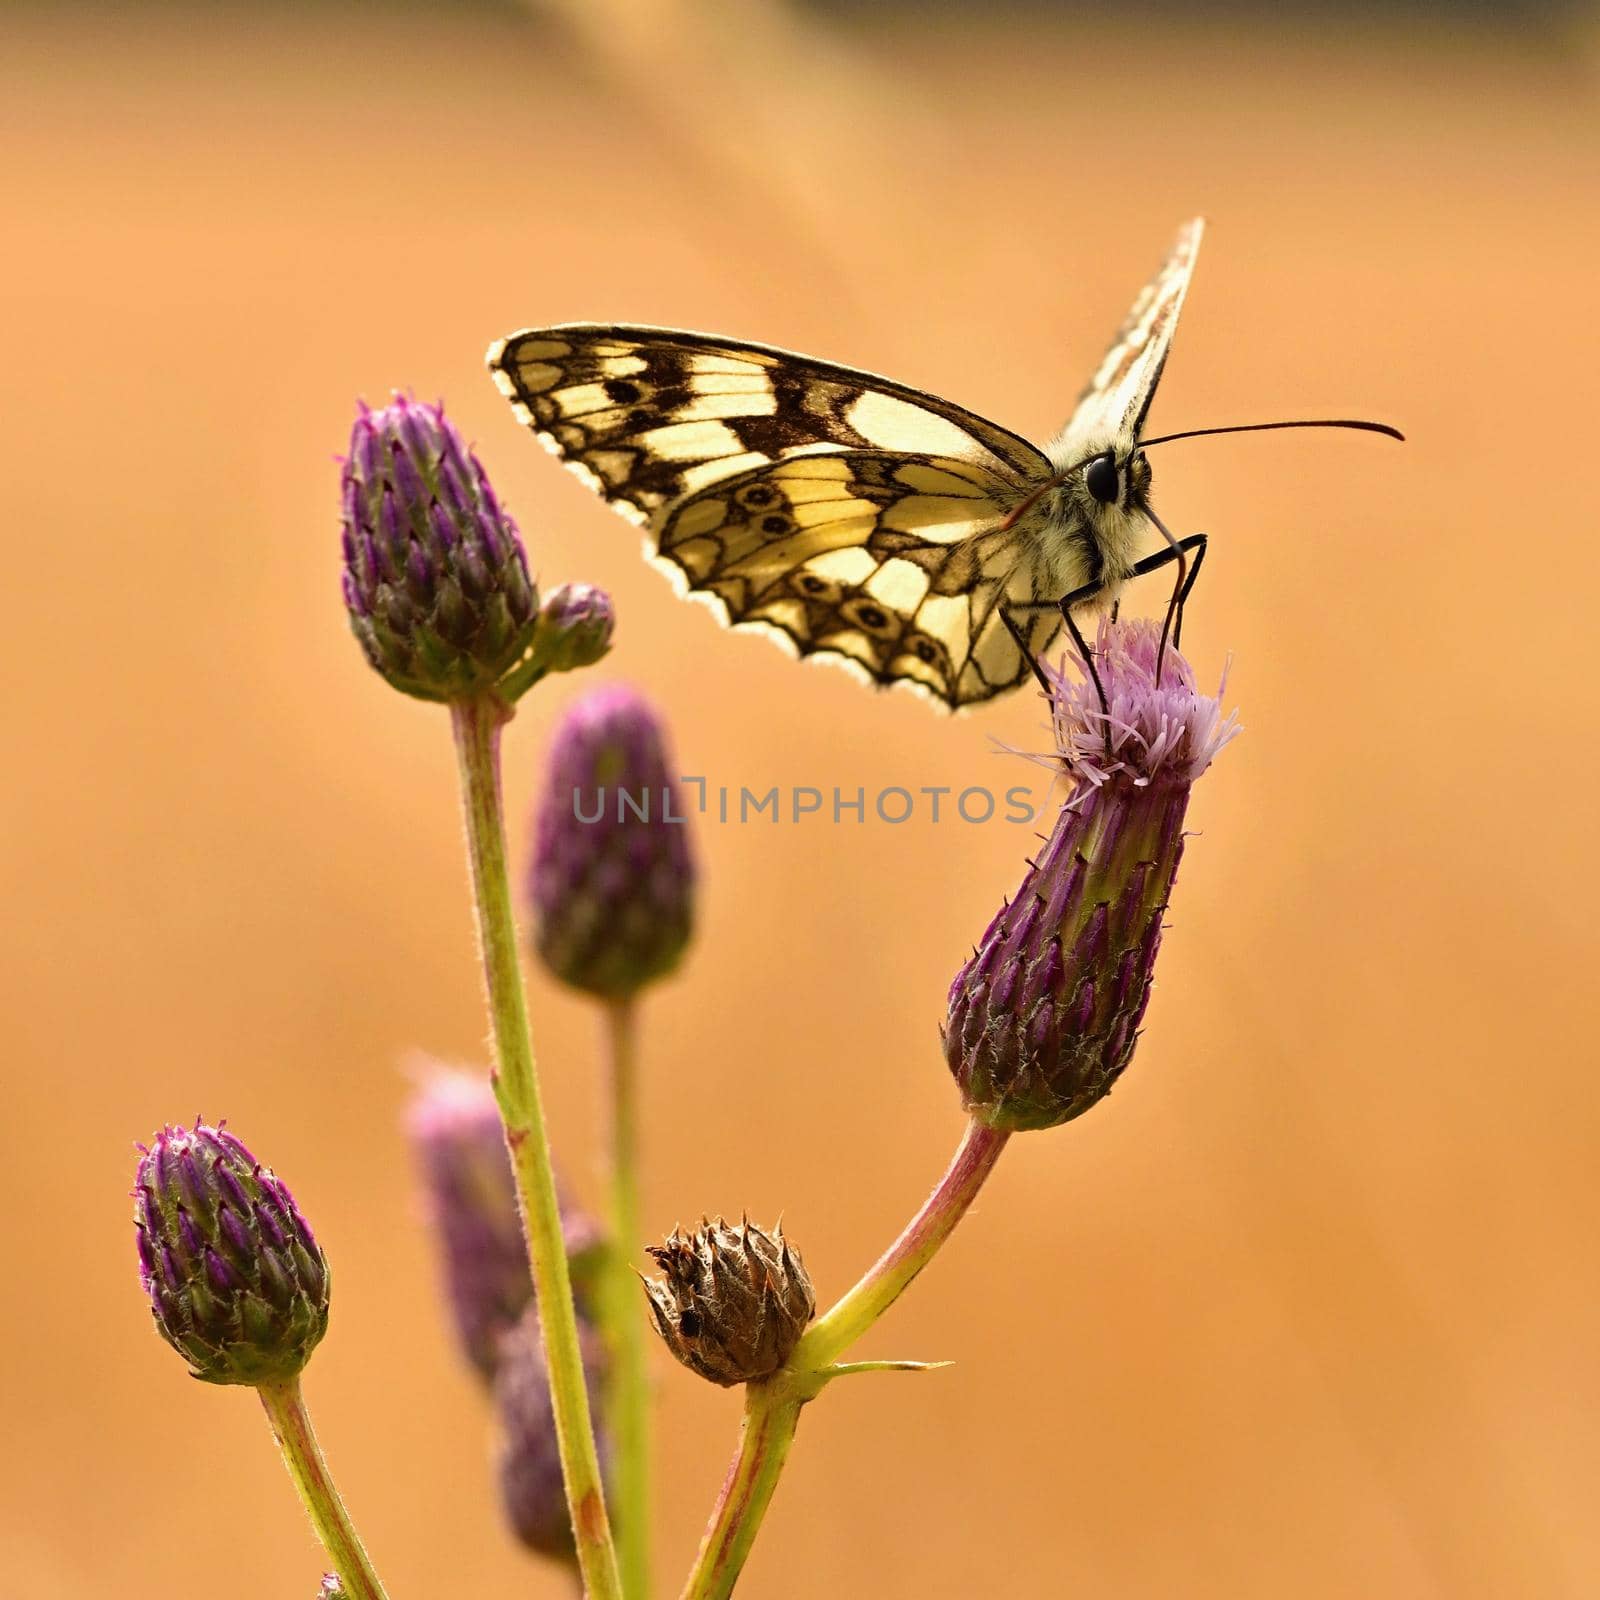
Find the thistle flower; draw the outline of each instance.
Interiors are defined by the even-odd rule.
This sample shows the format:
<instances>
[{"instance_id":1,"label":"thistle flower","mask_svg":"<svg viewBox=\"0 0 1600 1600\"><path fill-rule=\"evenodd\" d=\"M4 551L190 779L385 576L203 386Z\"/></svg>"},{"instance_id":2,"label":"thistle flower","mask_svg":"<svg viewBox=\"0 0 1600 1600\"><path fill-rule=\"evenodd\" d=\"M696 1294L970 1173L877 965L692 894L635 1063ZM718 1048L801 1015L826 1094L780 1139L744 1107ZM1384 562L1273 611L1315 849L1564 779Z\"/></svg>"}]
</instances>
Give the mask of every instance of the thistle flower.
<instances>
[{"instance_id":1,"label":"thistle flower","mask_svg":"<svg viewBox=\"0 0 1600 1600\"><path fill-rule=\"evenodd\" d=\"M770 1235L744 1220L736 1227L719 1218L703 1220L699 1229L685 1237L676 1228L662 1245L647 1248L664 1275L644 1282L655 1328L677 1359L704 1378L723 1386L761 1380L781 1368L815 1313L815 1293L800 1257L783 1237L781 1225Z\"/></svg>"},{"instance_id":2,"label":"thistle flower","mask_svg":"<svg viewBox=\"0 0 1600 1600\"><path fill-rule=\"evenodd\" d=\"M1091 681L1054 673L1052 707L1059 763L1072 787L1050 837L951 985L944 1036L947 1059L970 1113L991 1127L1013 1131L1054 1126L1082 1114L1107 1093L1132 1056L1148 997L1165 914L1183 846L1182 828L1191 786L1238 729L1216 698L1200 695L1189 663L1169 645L1159 668L1160 625L1140 620L1102 624L1095 656L1108 707L1106 711Z\"/></svg>"},{"instance_id":3,"label":"thistle flower","mask_svg":"<svg viewBox=\"0 0 1600 1600\"><path fill-rule=\"evenodd\" d=\"M407 1110L407 1129L421 1175L455 1331L465 1356L487 1378L494 1373L501 1337L522 1315L534 1294L511 1164L494 1092L484 1075L428 1064ZM577 1291L587 1292L604 1243L597 1223L562 1197L563 1232Z\"/></svg>"},{"instance_id":4,"label":"thistle flower","mask_svg":"<svg viewBox=\"0 0 1600 1600\"><path fill-rule=\"evenodd\" d=\"M521 1542L536 1553L575 1563L575 1547L568 1510L543 1347L536 1313L530 1309L516 1324L500 1332L494 1392L499 1438L497 1465L502 1501L509 1523ZM579 1323L590 1408L598 1416L604 1367L603 1346L586 1325ZM603 1432L596 1439L603 1464L609 1452Z\"/></svg>"},{"instance_id":5,"label":"thistle flower","mask_svg":"<svg viewBox=\"0 0 1600 1600\"><path fill-rule=\"evenodd\" d=\"M544 800L537 819L536 844L529 882L537 952L558 979L604 999L623 999L676 968L691 934L693 871L684 812L672 776L664 732L655 711L634 689L606 685L573 704L554 737Z\"/></svg>"},{"instance_id":6,"label":"thistle flower","mask_svg":"<svg viewBox=\"0 0 1600 1600\"><path fill-rule=\"evenodd\" d=\"M140 1157L133 1194L141 1277L159 1333L190 1362L195 1377L214 1383L259 1385L293 1379L302 1369L327 1329L330 1277L326 1259L286 1187L227 1129L197 1121L192 1129L167 1125Z\"/></svg>"},{"instance_id":7,"label":"thistle flower","mask_svg":"<svg viewBox=\"0 0 1600 1600\"><path fill-rule=\"evenodd\" d=\"M588 584L564 584L548 595L541 606L533 644L534 658L541 672L564 672L596 664L610 651L615 619L611 599L605 591Z\"/></svg>"},{"instance_id":8,"label":"thistle flower","mask_svg":"<svg viewBox=\"0 0 1600 1600\"><path fill-rule=\"evenodd\" d=\"M439 701L465 700L493 690L509 702L533 679L528 657L537 621L537 597L515 524L499 504L481 466L441 408L395 395L390 405L376 410L360 409L342 471L343 592L353 630L373 667L395 687L420 698Z\"/></svg>"},{"instance_id":9,"label":"thistle flower","mask_svg":"<svg viewBox=\"0 0 1600 1600\"><path fill-rule=\"evenodd\" d=\"M328 1574L323 1579L319 1589L319 1600L345 1600L346 1592L336 1574Z\"/></svg>"}]
</instances>

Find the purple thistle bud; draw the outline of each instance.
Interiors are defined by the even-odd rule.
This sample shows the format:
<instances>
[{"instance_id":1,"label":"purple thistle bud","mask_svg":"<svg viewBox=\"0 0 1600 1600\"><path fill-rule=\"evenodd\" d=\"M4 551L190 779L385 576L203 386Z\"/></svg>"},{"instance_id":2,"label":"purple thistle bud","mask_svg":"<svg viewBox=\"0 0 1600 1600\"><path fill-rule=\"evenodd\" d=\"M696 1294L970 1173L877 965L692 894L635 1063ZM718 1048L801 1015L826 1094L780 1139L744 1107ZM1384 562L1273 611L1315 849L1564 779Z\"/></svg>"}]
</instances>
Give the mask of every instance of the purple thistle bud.
<instances>
[{"instance_id":1,"label":"purple thistle bud","mask_svg":"<svg viewBox=\"0 0 1600 1600\"><path fill-rule=\"evenodd\" d=\"M508 1521L520 1541L535 1553L576 1565L575 1548L566 1500L544 1351L536 1314L531 1310L500 1336L494 1395L499 1428L498 1471L502 1500ZM591 1410L598 1418L605 1367L602 1343L580 1320L580 1341ZM606 1434L597 1432L597 1445L604 1472L609 1452Z\"/></svg>"},{"instance_id":2,"label":"purple thistle bud","mask_svg":"<svg viewBox=\"0 0 1600 1600\"><path fill-rule=\"evenodd\" d=\"M781 1368L815 1313L815 1293L799 1255L783 1237L781 1225L770 1235L745 1220L736 1227L719 1218L703 1220L699 1229L685 1237L677 1229L660 1245L646 1249L662 1269L662 1278L644 1280L654 1327L677 1359L704 1378L725 1387L766 1378Z\"/></svg>"},{"instance_id":3,"label":"purple thistle bud","mask_svg":"<svg viewBox=\"0 0 1600 1600\"><path fill-rule=\"evenodd\" d=\"M328 1574L323 1579L319 1589L319 1600L345 1600L346 1592L336 1574Z\"/></svg>"},{"instance_id":4,"label":"purple thistle bud","mask_svg":"<svg viewBox=\"0 0 1600 1600\"><path fill-rule=\"evenodd\" d=\"M197 1121L193 1128L166 1126L139 1161L133 1194L140 1273L158 1331L190 1363L195 1376L213 1383L259 1385L296 1377L327 1330L330 1280L325 1257L285 1187L230 1133ZM277 1214L271 1228L261 1225L265 1201Z\"/></svg>"},{"instance_id":5,"label":"purple thistle bud","mask_svg":"<svg viewBox=\"0 0 1600 1600\"><path fill-rule=\"evenodd\" d=\"M1183 847L1182 828L1191 786L1238 729L1234 717L1221 714L1220 698L1198 694L1190 664L1169 645L1157 679L1160 624L1139 620L1101 625L1095 659L1109 707L1103 712L1093 682L1054 671L1052 709L1059 764L1072 788L1046 844L951 986L943 1034L947 1059L970 1113L992 1127L1012 1131L1050 1127L1074 1118L1103 1098L1130 1061L1148 999L1162 925Z\"/></svg>"},{"instance_id":6,"label":"purple thistle bud","mask_svg":"<svg viewBox=\"0 0 1600 1600\"><path fill-rule=\"evenodd\" d=\"M580 583L563 585L544 598L533 644L535 658L542 672L563 672L590 666L602 659L610 650L614 626L614 611L609 594L595 586Z\"/></svg>"},{"instance_id":7,"label":"purple thistle bud","mask_svg":"<svg viewBox=\"0 0 1600 1600\"><path fill-rule=\"evenodd\" d=\"M359 410L342 473L343 591L353 630L373 667L398 689L427 700L457 701L494 691L511 701L528 686L530 652L539 606L516 527L500 508L479 465L441 409L397 394L386 408Z\"/></svg>"},{"instance_id":8,"label":"purple thistle bud","mask_svg":"<svg viewBox=\"0 0 1600 1600\"><path fill-rule=\"evenodd\" d=\"M529 879L536 949L550 970L566 983L602 998L624 998L676 968L691 935L694 875L686 820L660 721L648 703L630 687L605 686L583 697L570 708L553 738L545 797L537 819L535 852Z\"/></svg>"},{"instance_id":9,"label":"purple thistle bud","mask_svg":"<svg viewBox=\"0 0 1600 1600\"><path fill-rule=\"evenodd\" d=\"M493 1375L500 1338L528 1308L534 1294L511 1165L495 1096L486 1076L430 1064L407 1110L407 1129L421 1173L430 1220L437 1243L448 1304L462 1351L485 1378ZM563 1198L561 1206L564 1236L579 1299L591 1292L603 1240L598 1224Z\"/></svg>"}]
</instances>

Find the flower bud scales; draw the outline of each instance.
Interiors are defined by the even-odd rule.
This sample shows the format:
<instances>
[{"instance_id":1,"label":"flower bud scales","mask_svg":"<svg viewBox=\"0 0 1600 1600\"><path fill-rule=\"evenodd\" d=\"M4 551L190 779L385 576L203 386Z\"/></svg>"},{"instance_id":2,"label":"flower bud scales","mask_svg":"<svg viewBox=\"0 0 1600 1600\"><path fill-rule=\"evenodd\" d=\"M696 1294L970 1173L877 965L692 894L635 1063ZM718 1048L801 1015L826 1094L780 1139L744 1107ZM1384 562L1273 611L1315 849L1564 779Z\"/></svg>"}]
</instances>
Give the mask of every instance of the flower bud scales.
<instances>
[{"instance_id":1,"label":"flower bud scales","mask_svg":"<svg viewBox=\"0 0 1600 1600\"><path fill-rule=\"evenodd\" d=\"M515 524L499 503L484 471L442 409L396 394L388 406L358 414L342 472L343 592L351 625L371 665L395 687L426 700L469 700L491 691L513 701L531 681L530 652L537 621L537 598Z\"/></svg>"},{"instance_id":2,"label":"flower bud scales","mask_svg":"<svg viewBox=\"0 0 1600 1600\"><path fill-rule=\"evenodd\" d=\"M566 672L597 664L610 650L615 621L610 595L593 585L569 582L552 591L542 602L534 635L533 656L539 672Z\"/></svg>"},{"instance_id":3,"label":"flower bud scales","mask_svg":"<svg viewBox=\"0 0 1600 1600\"><path fill-rule=\"evenodd\" d=\"M720 1218L707 1219L687 1237L675 1229L662 1245L647 1249L663 1274L644 1283L656 1330L679 1361L709 1381L726 1386L765 1379L782 1368L815 1312L815 1292L799 1255L784 1238L781 1225L770 1234L744 1220L736 1227Z\"/></svg>"},{"instance_id":4,"label":"flower bud scales","mask_svg":"<svg viewBox=\"0 0 1600 1600\"><path fill-rule=\"evenodd\" d=\"M158 1331L189 1362L195 1376L213 1383L259 1385L293 1379L303 1368L327 1328L330 1278L326 1258L285 1185L226 1128L197 1121L193 1127L166 1126L140 1157L133 1194L140 1273Z\"/></svg>"},{"instance_id":5,"label":"flower bud scales","mask_svg":"<svg viewBox=\"0 0 1600 1600\"><path fill-rule=\"evenodd\" d=\"M686 819L660 720L648 702L630 687L609 684L579 699L568 711L553 740L545 792L536 823L536 844L529 882L536 949L548 968L566 983L603 999L625 998L676 968L692 930L694 874Z\"/></svg>"}]
</instances>

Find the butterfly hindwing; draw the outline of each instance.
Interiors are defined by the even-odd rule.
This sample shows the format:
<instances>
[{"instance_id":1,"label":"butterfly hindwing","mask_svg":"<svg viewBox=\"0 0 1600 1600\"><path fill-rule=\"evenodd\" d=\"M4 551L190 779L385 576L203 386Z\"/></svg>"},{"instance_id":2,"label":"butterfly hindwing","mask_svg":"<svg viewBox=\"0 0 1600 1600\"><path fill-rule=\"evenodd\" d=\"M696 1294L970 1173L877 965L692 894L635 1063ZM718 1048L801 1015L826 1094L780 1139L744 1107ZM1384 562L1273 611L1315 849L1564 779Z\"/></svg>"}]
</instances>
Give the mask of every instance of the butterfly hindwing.
<instances>
[{"instance_id":1,"label":"butterfly hindwing","mask_svg":"<svg viewBox=\"0 0 1600 1600\"><path fill-rule=\"evenodd\" d=\"M825 651L845 658L876 682L910 681L953 707L977 702L1016 685L1029 670L999 615L1000 602L1033 600L1040 584L1027 544L998 526L1019 493L1013 480L958 458L874 450L802 454L735 474L683 498L668 510L659 529L658 557L675 567L691 591L714 598L731 624L775 628L802 655ZM1021 619L1043 643L1055 625L1043 615Z\"/></svg>"},{"instance_id":2,"label":"butterfly hindwing","mask_svg":"<svg viewBox=\"0 0 1600 1600\"><path fill-rule=\"evenodd\" d=\"M1026 479L1049 469L1043 455L1021 438L947 401L869 374L777 349L678 331L633 326L574 324L522 331L492 347L488 361L497 383L524 419L559 456L590 478L600 493L647 521L678 499L721 478L805 451L873 448L968 457Z\"/></svg>"}]
</instances>

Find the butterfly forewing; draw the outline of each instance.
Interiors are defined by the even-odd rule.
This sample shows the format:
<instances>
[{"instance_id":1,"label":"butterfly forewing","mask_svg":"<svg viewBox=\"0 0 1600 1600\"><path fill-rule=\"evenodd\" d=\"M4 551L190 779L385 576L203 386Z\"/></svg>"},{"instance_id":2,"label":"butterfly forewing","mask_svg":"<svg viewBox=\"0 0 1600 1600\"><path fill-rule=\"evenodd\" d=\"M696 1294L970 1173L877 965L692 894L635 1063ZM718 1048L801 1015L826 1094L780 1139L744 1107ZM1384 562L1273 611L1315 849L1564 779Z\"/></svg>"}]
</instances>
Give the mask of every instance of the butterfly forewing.
<instances>
[{"instance_id":1,"label":"butterfly forewing","mask_svg":"<svg viewBox=\"0 0 1600 1600\"><path fill-rule=\"evenodd\" d=\"M490 350L489 363L497 382L532 428L569 464L586 471L601 494L648 517L680 497L727 475L807 450L874 448L967 455L1028 479L1049 469L1044 457L1029 443L953 404L883 378L777 349L671 330L578 324L520 332Z\"/></svg>"},{"instance_id":2,"label":"butterfly forewing","mask_svg":"<svg viewBox=\"0 0 1600 1600\"><path fill-rule=\"evenodd\" d=\"M1051 453L1059 463L1078 460L1091 451L1114 445L1131 448L1142 428L1168 355L1204 231L1203 219L1196 218L1184 225L1160 270L1139 295Z\"/></svg>"}]
</instances>

